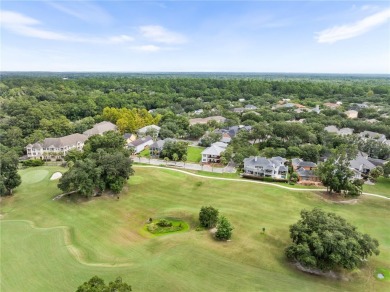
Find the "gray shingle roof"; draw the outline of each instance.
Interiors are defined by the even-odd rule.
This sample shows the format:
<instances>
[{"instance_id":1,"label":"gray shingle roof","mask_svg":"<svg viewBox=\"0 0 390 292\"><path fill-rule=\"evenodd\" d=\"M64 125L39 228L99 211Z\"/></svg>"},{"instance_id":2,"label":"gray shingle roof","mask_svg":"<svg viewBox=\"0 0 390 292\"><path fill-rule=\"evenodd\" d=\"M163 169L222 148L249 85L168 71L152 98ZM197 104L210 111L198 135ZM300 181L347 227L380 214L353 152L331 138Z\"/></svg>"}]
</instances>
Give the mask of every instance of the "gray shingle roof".
<instances>
[{"instance_id":1,"label":"gray shingle roof","mask_svg":"<svg viewBox=\"0 0 390 292\"><path fill-rule=\"evenodd\" d=\"M154 125L150 125L139 129L138 132L139 133L145 133L149 130L151 129L155 129L156 131L160 131L161 128L158 126Z\"/></svg>"},{"instance_id":2,"label":"gray shingle roof","mask_svg":"<svg viewBox=\"0 0 390 292\"><path fill-rule=\"evenodd\" d=\"M81 134L76 133L78 134L73 134L66 136L58 138L48 138L44 139L42 146L44 148L48 148L52 146L56 148L60 148L66 146L76 145L79 142L83 143L89 138L85 135Z\"/></svg>"},{"instance_id":3,"label":"gray shingle roof","mask_svg":"<svg viewBox=\"0 0 390 292\"><path fill-rule=\"evenodd\" d=\"M224 153L225 149L213 144L211 146L202 151L202 156L203 154L210 155L214 155L219 156L223 151Z\"/></svg>"},{"instance_id":4,"label":"gray shingle roof","mask_svg":"<svg viewBox=\"0 0 390 292\"><path fill-rule=\"evenodd\" d=\"M100 135L108 131L116 131L117 129L116 125L112 123L107 121L104 121L94 125L93 128L90 129L85 131L83 134L88 136L97 135L99 134Z\"/></svg>"},{"instance_id":5,"label":"gray shingle roof","mask_svg":"<svg viewBox=\"0 0 390 292\"><path fill-rule=\"evenodd\" d=\"M363 167L370 170L376 167L375 166L375 165L369 161L359 153L356 158L350 161L350 167L354 168L359 170L361 165L363 165Z\"/></svg>"},{"instance_id":6,"label":"gray shingle roof","mask_svg":"<svg viewBox=\"0 0 390 292\"><path fill-rule=\"evenodd\" d=\"M152 140L154 139L150 136L146 136L146 137L138 139L128 144L129 147L135 147L145 143L151 140Z\"/></svg>"}]
</instances>

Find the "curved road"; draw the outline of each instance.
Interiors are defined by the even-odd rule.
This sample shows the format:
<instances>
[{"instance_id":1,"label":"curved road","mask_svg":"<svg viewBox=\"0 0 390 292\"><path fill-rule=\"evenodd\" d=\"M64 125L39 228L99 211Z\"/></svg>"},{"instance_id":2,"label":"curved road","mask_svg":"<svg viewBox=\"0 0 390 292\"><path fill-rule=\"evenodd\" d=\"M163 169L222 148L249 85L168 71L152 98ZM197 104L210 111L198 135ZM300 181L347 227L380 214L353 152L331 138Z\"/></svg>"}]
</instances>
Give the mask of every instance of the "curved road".
<instances>
[{"instance_id":1,"label":"curved road","mask_svg":"<svg viewBox=\"0 0 390 292\"><path fill-rule=\"evenodd\" d=\"M180 172L189 175L197 177L205 178L209 179L220 180L232 181L250 183L264 184L267 185L274 186L285 189L295 191L326 191L326 189L312 188L303 189L287 187L288 186L283 186L278 184L260 181L251 180L237 179L226 178L214 177L207 176L196 174L189 172L173 168L164 167L156 166L134 165L133 166L133 167L138 168L152 168L167 169L173 171ZM390 200L390 198L388 197L376 194L367 193L363 192L363 195L375 197L383 199Z\"/></svg>"}]
</instances>

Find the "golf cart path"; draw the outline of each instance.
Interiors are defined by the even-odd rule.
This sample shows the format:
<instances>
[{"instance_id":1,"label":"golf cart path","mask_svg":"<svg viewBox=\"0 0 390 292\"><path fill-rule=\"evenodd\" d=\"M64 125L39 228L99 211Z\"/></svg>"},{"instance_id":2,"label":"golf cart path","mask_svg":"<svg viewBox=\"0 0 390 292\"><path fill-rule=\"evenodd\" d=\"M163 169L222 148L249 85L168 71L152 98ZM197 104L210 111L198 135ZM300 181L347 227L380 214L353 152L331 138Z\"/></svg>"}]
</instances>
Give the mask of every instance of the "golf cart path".
<instances>
[{"instance_id":1,"label":"golf cart path","mask_svg":"<svg viewBox=\"0 0 390 292\"><path fill-rule=\"evenodd\" d=\"M260 181L251 180L237 179L227 178L213 177L196 174L178 169L173 168L169 168L157 166L134 165L133 165L133 167L138 168L152 168L165 169L173 171L182 173L193 176L202 178L218 180L231 181L241 182L248 183L253 183L266 185L273 186L288 190L295 191L326 191L326 189L322 188L308 188L304 189L287 187L288 186L283 186L278 184ZM375 197L383 199L390 200L390 198L388 197L376 194L367 193L363 192L363 195Z\"/></svg>"}]
</instances>

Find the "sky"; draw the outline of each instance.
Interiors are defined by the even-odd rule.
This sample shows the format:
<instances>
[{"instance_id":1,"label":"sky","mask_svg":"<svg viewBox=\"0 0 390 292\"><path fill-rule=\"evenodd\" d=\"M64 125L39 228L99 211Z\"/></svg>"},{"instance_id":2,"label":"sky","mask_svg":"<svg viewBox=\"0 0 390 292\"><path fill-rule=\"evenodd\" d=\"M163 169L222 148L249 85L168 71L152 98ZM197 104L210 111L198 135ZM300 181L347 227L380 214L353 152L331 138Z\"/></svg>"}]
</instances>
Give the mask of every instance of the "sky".
<instances>
[{"instance_id":1,"label":"sky","mask_svg":"<svg viewBox=\"0 0 390 292\"><path fill-rule=\"evenodd\" d=\"M390 74L390 2L386 1L204 1L64 1L18 1L2 0L0 15L1 43L0 71L58 71L147 72L257 72Z\"/></svg>"}]
</instances>

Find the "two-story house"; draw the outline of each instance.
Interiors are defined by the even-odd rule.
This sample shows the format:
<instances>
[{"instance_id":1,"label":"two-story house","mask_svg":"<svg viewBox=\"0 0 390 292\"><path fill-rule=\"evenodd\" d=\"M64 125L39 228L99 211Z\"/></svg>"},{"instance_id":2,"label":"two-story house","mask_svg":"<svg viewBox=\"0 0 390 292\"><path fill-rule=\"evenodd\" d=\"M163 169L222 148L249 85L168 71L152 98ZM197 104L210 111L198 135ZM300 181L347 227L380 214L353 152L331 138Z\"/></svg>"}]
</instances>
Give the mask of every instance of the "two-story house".
<instances>
[{"instance_id":1,"label":"two-story house","mask_svg":"<svg viewBox=\"0 0 390 292\"><path fill-rule=\"evenodd\" d=\"M261 177L269 177L277 179L287 179L288 169L285 165L286 159L279 157L273 157L269 159L265 157L252 156L244 159L244 173L252 176Z\"/></svg>"},{"instance_id":2,"label":"two-story house","mask_svg":"<svg viewBox=\"0 0 390 292\"><path fill-rule=\"evenodd\" d=\"M26 145L27 155L28 158L41 159L59 159L65 156L69 150L73 149L82 150L85 142L88 138L86 135L80 134L76 133L78 134L74 134L58 138L45 138L42 143L37 143Z\"/></svg>"}]
</instances>

